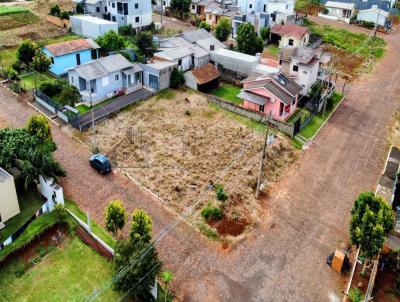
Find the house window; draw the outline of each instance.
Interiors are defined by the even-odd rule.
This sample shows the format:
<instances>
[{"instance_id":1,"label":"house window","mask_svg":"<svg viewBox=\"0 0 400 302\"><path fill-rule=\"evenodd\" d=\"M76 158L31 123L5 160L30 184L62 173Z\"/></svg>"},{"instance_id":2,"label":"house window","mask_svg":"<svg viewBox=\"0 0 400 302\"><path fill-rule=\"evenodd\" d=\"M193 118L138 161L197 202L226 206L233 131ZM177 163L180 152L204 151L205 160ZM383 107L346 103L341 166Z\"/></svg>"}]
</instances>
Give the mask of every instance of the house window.
<instances>
[{"instance_id":1,"label":"house window","mask_svg":"<svg viewBox=\"0 0 400 302\"><path fill-rule=\"evenodd\" d=\"M118 14L122 14L123 12L123 4L119 2L117 2L117 12Z\"/></svg>"},{"instance_id":2,"label":"house window","mask_svg":"<svg viewBox=\"0 0 400 302\"><path fill-rule=\"evenodd\" d=\"M266 12L266 4L264 4L263 8L263 12Z\"/></svg>"},{"instance_id":3,"label":"house window","mask_svg":"<svg viewBox=\"0 0 400 302\"><path fill-rule=\"evenodd\" d=\"M91 52L91 57L93 60L97 59L97 50L96 49L92 49Z\"/></svg>"},{"instance_id":4,"label":"house window","mask_svg":"<svg viewBox=\"0 0 400 302\"><path fill-rule=\"evenodd\" d=\"M96 7L96 12L100 12L100 7Z\"/></svg>"},{"instance_id":5,"label":"house window","mask_svg":"<svg viewBox=\"0 0 400 302\"><path fill-rule=\"evenodd\" d=\"M178 66L181 66L182 64L182 59L179 59L178 62Z\"/></svg>"},{"instance_id":6,"label":"house window","mask_svg":"<svg viewBox=\"0 0 400 302\"><path fill-rule=\"evenodd\" d=\"M115 8L115 3L113 1L112 6L112 8Z\"/></svg>"},{"instance_id":7,"label":"house window","mask_svg":"<svg viewBox=\"0 0 400 302\"><path fill-rule=\"evenodd\" d=\"M163 2L163 6L166 6L166 2L164 0Z\"/></svg>"},{"instance_id":8,"label":"house window","mask_svg":"<svg viewBox=\"0 0 400 302\"><path fill-rule=\"evenodd\" d=\"M71 75L70 80L71 84L74 84L74 77L72 76Z\"/></svg>"},{"instance_id":9,"label":"house window","mask_svg":"<svg viewBox=\"0 0 400 302\"><path fill-rule=\"evenodd\" d=\"M108 1L108 6L110 6L110 1Z\"/></svg>"},{"instance_id":10,"label":"house window","mask_svg":"<svg viewBox=\"0 0 400 302\"><path fill-rule=\"evenodd\" d=\"M298 72L298 66L297 65L293 65L293 68L292 68L294 72Z\"/></svg>"},{"instance_id":11,"label":"house window","mask_svg":"<svg viewBox=\"0 0 400 302\"><path fill-rule=\"evenodd\" d=\"M264 112L264 106L266 105L259 105L259 110L260 112Z\"/></svg>"},{"instance_id":12,"label":"house window","mask_svg":"<svg viewBox=\"0 0 400 302\"><path fill-rule=\"evenodd\" d=\"M115 22L116 22L116 17L114 16L112 16L112 21Z\"/></svg>"},{"instance_id":13,"label":"house window","mask_svg":"<svg viewBox=\"0 0 400 302\"><path fill-rule=\"evenodd\" d=\"M51 59L51 63L54 64L54 58L53 57L49 58Z\"/></svg>"},{"instance_id":14,"label":"house window","mask_svg":"<svg viewBox=\"0 0 400 302\"><path fill-rule=\"evenodd\" d=\"M294 42L294 40L293 39L289 39L288 45L293 46Z\"/></svg>"},{"instance_id":15,"label":"house window","mask_svg":"<svg viewBox=\"0 0 400 302\"><path fill-rule=\"evenodd\" d=\"M283 113L284 107L284 105L281 101L280 104L279 115L280 117Z\"/></svg>"},{"instance_id":16,"label":"house window","mask_svg":"<svg viewBox=\"0 0 400 302\"><path fill-rule=\"evenodd\" d=\"M140 18L139 17L135 17L135 22L138 23L140 22Z\"/></svg>"},{"instance_id":17,"label":"house window","mask_svg":"<svg viewBox=\"0 0 400 302\"><path fill-rule=\"evenodd\" d=\"M282 65L282 60L280 58L279 63L279 65Z\"/></svg>"},{"instance_id":18,"label":"house window","mask_svg":"<svg viewBox=\"0 0 400 302\"><path fill-rule=\"evenodd\" d=\"M104 8L105 12L109 11L108 10L106 5Z\"/></svg>"},{"instance_id":19,"label":"house window","mask_svg":"<svg viewBox=\"0 0 400 302\"><path fill-rule=\"evenodd\" d=\"M251 9L252 8L252 4L249 4L249 8Z\"/></svg>"},{"instance_id":20,"label":"house window","mask_svg":"<svg viewBox=\"0 0 400 302\"><path fill-rule=\"evenodd\" d=\"M135 3L135 9L138 9L139 8L139 4L137 3Z\"/></svg>"},{"instance_id":21,"label":"house window","mask_svg":"<svg viewBox=\"0 0 400 302\"><path fill-rule=\"evenodd\" d=\"M213 19L212 18L212 15L209 15L209 20Z\"/></svg>"},{"instance_id":22,"label":"house window","mask_svg":"<svg viewBox=\"0 0 400 302\"><path fill-rule=\"evenodd\" d=\"M81 60L79 52L77 55L76 53L76 59L77 65L81 65Z\"/></svg>"},{"instance_id":23,"label":"house window","mask_svg":"<svg viewBox=\"0 0 400 302\"><path fill-rule=\"evenodd\" d=\"M114 77L115 82L118 82L119 80L119 74L115 74Z\"/></svg>"},{"instance_id":24,"label":"house window","mask_svg":"<svg viewBox=\"0 0 400 302\"><path fill-rule=\"evenodd\" d=\"M292 105L295 105L296 101L296 99L295 97L292 101Z\"/></svg>"},{"instance_id":25,"label":"house window","mask_svg":"<svg viewBox=\"0 0 400 302\"><path fill-rule=\"evenodd\" d=\"M123 3L123 7L124 15L128 15L128 3Z\"/></svg>"},{"instance_id":26,"label":"house window","mask_svg":"<svg viewBox=\"0 0 400 302\"><path fill-rule=\"evenodd\" d=\"M304 70L303 73L304 74L308 74L308 72Z\"/></svg>"},{"instance_id":27,"label":"house window","mask_svg":"<svg viewBox=\"0 0 400 302\"><path fill-rule=\"evenodd\" d=\"M195 10L195 5L192 5L192 10Z\"/></svg>"}]
</instances>

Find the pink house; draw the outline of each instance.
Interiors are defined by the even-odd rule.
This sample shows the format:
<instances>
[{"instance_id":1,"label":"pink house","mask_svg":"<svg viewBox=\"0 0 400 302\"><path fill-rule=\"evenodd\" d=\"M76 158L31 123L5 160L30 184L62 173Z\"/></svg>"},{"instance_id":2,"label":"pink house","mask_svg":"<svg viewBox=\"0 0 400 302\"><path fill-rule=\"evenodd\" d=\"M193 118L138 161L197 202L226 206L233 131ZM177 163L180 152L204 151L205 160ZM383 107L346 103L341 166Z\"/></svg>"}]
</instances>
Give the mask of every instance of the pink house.
<instances>
[{"instance_id":1,"label":"pink house","mask_svg":"<svg viewBox=\"0 0 400 302\"><path fill-rule=\"evenodd\" d=\"M286 75L282 73L275 74L277 75L269 76L253 75L242 81L243 85L243 88L237 96L243 100L242 107L266 114L272 113L273 118L284 121L288 119L295 111L297 107L298 96L302 88Z\"/></svg>"}]
</instances>

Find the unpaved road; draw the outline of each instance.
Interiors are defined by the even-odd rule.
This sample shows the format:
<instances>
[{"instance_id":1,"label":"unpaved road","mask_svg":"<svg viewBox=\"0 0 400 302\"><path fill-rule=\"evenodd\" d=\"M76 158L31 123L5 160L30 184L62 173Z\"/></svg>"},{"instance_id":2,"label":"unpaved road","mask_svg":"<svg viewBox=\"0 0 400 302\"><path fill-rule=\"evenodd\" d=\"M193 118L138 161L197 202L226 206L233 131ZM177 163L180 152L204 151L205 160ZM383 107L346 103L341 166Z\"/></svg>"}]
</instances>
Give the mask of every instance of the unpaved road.
<instances>
[{"instance_id":1,"label":"unpaved road","mask_svg":"<svg viewBox=\"0 0 400 302\"><path fill-rule=\"evenodd\" d=\"M398 82L400 75L400 33L387 36L388 52L371 74L363 76L348 88L347 98L299 161L263 201L268 215L265 222L246 239L227 251L223 251L219 245L209 242L184 223L180 223L158 246L161 257L169 269L173 270L176 277L174 285L178 299L189 301L340 301L341 280L339 276L325 264L326 255L348 240L347 229L350 210L354 199L363 190L373 190L382 169L387 150L386 137L393 113L400 108L400 88ZM52 127L54 137L59 147L57 157L70 173L62 183L68 196L76 200L83 210L90 210L94 219L101 223L105 204L112 198L121 197L128 208L141 207L150 213L154 221L155 234L159 233L162 228L176 219L161 203L118 173L102 177L91 170L86 162L90 152L58 127ZM0 118L15 126L21 126L34 111L1 87L0 92Z\"/></svg>"}]
</instances>

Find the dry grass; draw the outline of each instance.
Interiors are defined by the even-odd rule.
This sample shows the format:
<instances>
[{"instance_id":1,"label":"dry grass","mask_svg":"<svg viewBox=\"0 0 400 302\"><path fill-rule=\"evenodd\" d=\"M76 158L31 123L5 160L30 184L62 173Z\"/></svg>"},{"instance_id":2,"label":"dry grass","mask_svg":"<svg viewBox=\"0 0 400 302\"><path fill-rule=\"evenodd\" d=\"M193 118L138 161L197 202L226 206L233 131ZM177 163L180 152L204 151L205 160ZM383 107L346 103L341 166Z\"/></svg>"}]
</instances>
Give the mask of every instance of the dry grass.
<instances>
[{"instance_id":1,"label":"dry grass","mask_svg":"<svg viewBox=\"0 0 400 302\"><path fill-rule=\"evenodd\" d=\"M170 99L155 97L119 114L112 119L107 120L97 126L97 140L101 151L109 155L118 166L159 196L180 214L195 204L198 211L209 201L218 205L213 190L204 193L204 189L210 182L222 184L230 198L223 206L224 214L228 217L245 219L249 222L256 222L259 206L254 197L254 188L256 184L256 175L263 139L263 134L247 127L224 112L210 107L204 97L194 92L177 92L174 98ZM269 149L265 170L268 181L276 181L285 167L297 158L297 154L287 137L279 134L276 142ZM88 144L91 138L89 130L84 138Z\"/></svg>"}]
</instances>

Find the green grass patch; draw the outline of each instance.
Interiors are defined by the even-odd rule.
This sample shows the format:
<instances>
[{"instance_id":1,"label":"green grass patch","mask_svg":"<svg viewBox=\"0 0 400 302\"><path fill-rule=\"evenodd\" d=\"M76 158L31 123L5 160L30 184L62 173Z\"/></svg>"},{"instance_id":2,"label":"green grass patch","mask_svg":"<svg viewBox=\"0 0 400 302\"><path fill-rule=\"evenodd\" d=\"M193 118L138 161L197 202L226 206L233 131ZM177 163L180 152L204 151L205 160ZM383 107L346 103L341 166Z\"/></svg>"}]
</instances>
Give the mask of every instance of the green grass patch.
<instances>
[{"instance_id":1,"label":"green grass patch","mask_svg":"<svg viewBox=\"0 0 400 302\"><path fill-rule=\"evenodd\" d=\"M84 104L81 104L75 107L75 109L77 109L81 115L82 115L90 111L90 107Z\"/></svg>"},{"instance_id":2,"label":"green grass patch","mask_svg":"<svg viewBox=\"0 0 400 302\"><path fill-rule=\"evenodd\" d=\"M216 89L211 91L210 93L227 101L238 105L242 104L242 100L236 96L240 93L241 88L233 85L224 83L220 87Z\"/></svg>"},{"instance_id":3,"label":"green grass patch","mask_svg":"<svg viewBox=\"0 0 400 302\"><path fill-rule=\"evenodd\" d=\"M52 44L69 41L74 40L76 40L82 38L81 36L75 34L69 33L70 34L63 35L56 37L44 39L37 41L38 45L43 46L47 45Z\"/></svg>"},{"instance_id":4,"label":"green grass patch","mask_svg":"<svg viewBox=\"0 0 400 302\"><path fill-rule=\"evenodd\" d=\"M156 99L158 100L163 99L167 99L169 100L175 98L176 94L177 93L173 90L168 88L169 89L165 89L158 92Z\"/></svg>"},{"instance_id":5,"label":"green grass patch","mask_svg":"<svg viewBox=\"0 0 400 302\"><path fill-rule=\"evenodd\" d=\"M303 144L302 141L298 140L295 136L292 140L292 142L293 146L297 149L302 149Z\"/></svg>"},{"instance_id":6,"label":"green grass patch","mask_svg":"<svg viewBox=\"0 0 400 302\"><path fill-rule=\"evenodd\" d=\"M110 262L82 242L78 237L72 236L71 238L67 238L61 247L57 248L45 257L41 262L27 270L21 277L17 278L15 272L21 264L18 260L11 262L0 269L0 289L2 301L84 301L94 290L99 288L112 277L112 267ZM117 301L121 298L120 294L114 291L110 288L101 295L99 301Z\"/></svg>"},{"instance_id":7,"label":"green grass patch","mask_svg":"<svg viewBox=\"0 0 400 302\"><path fill-rule=\"evenodd\" d=\"M308 109L304 108L300 108L298 107L296 111L287 121L287 123L292 124L294 124L299 117L304 121L311 113Z\"/></svg>"},{"instance_id":8,"label":"green grass patch","mask_svg":"<svg viewBox=\"0 0 400 302\"><path fill-rule=\"evenodd\" d=\"M26 7L16 6L0 6L0 16L10 15L13 14L17 14L25 12L29 12L29 9L25 8Z\"/></svg>"},{"instance_id":9,"label":"green grass patch","mask_svg":"<svg viewBox=\"0 0 400 302\"><path fill-rule=\"evenodd\" d=\"M353 54L366 58L369 56L370 48L372 44L372 38L365 34L361 33L352 32L347 30L335 28L327 25L319 25L313 22L306 21L306 25L309 27L312 32L318 35L322 36L324 42L345 50ZM372 53L375 57L379 58L383 56L385 49L386 42L380 37L376 37L374 47Z\"/></svg>"},{"instance_id":10,"label":"green grass patch","mask_svg":"<svg viewBox=\"0 0 400 302\"><path fill-rule=\"evenodd\" d=\"M25 75L21 75L20 77L21 79L21 83L22 87L28 90L34 89L38 87L43 83L46 82L53 81L56 79L49 74L45 72L41 73L35 72Z\"/></svg>"},{"instance_id":11,"label":"green grass patch","mask_svg":"<svg viewBox=\"0 0 400 302\"><path fill-rule=\"evenodd\" d=\"M5 30L10 29L29 24L35 23L40 21L40 18L28 10L25 10L27 11L11 13L0 15L0 30Z\"/></svg>"},{"instance_id":12,"label":"green grass patch","mask_svg":"<svg viewBox=\"0 0 400 302\"><path fill-rule=\"evenodd\" d=\"M210 239L215 240L213 241L218 241L219 239L219 238L218 234L216 230L203 223L198 223L197 226L201 233Z\"/></svg>"},{"instance_id":13,"label":"green grass patch","mask_svg":"<svg viewBox=\"0 0 400 302\"><path fill-rule=\"evenodd\" d=\"M20 209L20 213L5 222L6 227L0 231L0 241L3 241L13 234L27 221L32 217L35 213L44 203L40 195L35 188L31 187L29 191L23 191L22 189L18 196L19 205Z\"/></svg>"},{"instance_id":14,"label":"green grass patch","mask_svg":"<svg viewBox=\"0 0 400 302\"><path fill-rule=\"evenodd\" d=\"M92 232L94 233L101 239L111 247L114 248L115 244L115 241L108 232L107 232L92 219L91 220L91 224ZM82 220L86 223L87 222L87 218L86 213L83 212L73 201L66 199L65 202L65 207Z\"/></svg>"},{"instance_id":15,"label":"green grass patch","mask_svg":"<svg viewBox=\"0 0 400 302\"><path fill-rule=\"evenodd\" d=\"M275 57L278 57L279 55L279 51L280 51L278 47L276 45L272 44L269 45L264 48L264 52L265 52Z\"/></svg>"},{"instance_id":16,"label":"green grass patch","mask_svg":"<svg viewBox=\"0 0 400 302\"><path fill-rule=\"evenodd\" d=\"M325 114L323 117L321 113L316 114L313 119L309 122L309 124L300 131L300 134L304 137L309 139L313 137L322 126L324 122L328 119L331 113L335 110L339 103L342 98L342 96L340 93L334 92L333 96L331 97L332 105L330 110L326 110Z\"/></svg>"}]
</instances>

